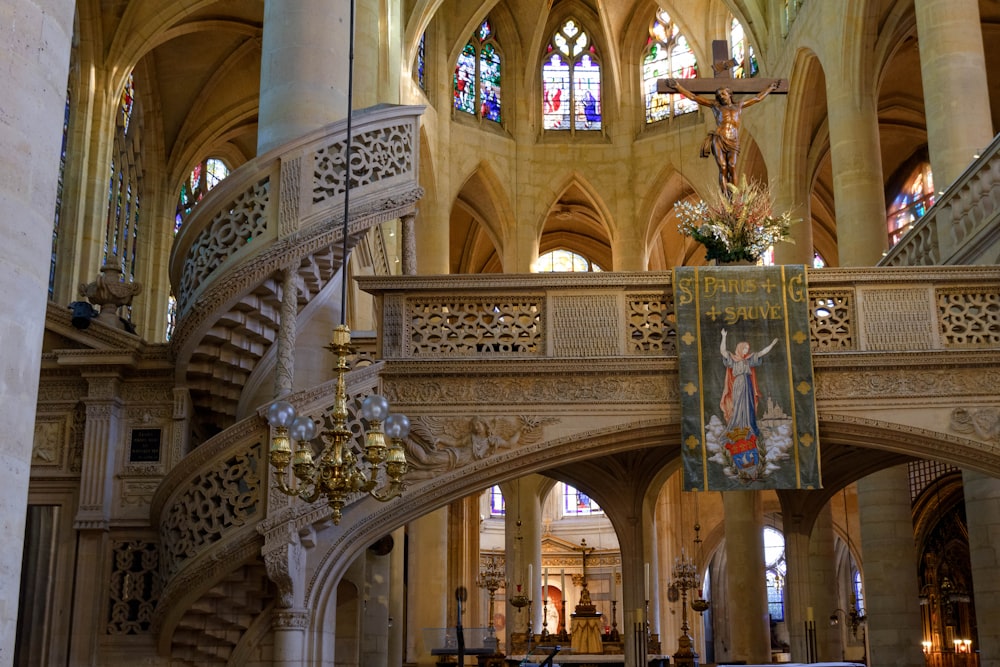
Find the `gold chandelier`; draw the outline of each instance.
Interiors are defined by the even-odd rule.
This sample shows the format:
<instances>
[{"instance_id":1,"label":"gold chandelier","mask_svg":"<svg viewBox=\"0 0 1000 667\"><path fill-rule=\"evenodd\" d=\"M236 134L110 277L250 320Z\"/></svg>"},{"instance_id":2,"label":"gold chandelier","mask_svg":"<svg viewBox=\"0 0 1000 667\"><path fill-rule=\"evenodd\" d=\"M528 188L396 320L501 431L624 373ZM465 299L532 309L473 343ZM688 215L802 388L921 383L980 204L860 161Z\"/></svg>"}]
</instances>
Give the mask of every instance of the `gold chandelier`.
<instances>
[{"instance_id":1,"label":"gold chandelier","mask_svg":"<svg viewBox=\"0 0 1000 667\"><path fill-rule=\"evenodd\" d=\"M317 425L309 416L297 415L294 406L283 400L274 401L267 409L266 416L273 429L269 460L275 470L278 490L288 495L299 497L310 504L323 497L331 509L334 524L339 524L343 508L352 495L366 493L380 501L387 501L399 496L405 488L404 477L408 468L402 439L409 433L409 419L403 414L389 414L389 402L377 393L364 398L361 413L368 425L360 457L351 445L352 432L347 425L348 414L345 376L348 369L347 358L350 351L350 331L344 323L334 328L331 344L327 347L337 356L335 397L331 418L332 426L319 434L323 447L317 463L310 443L317 435ZM294 486L288 484L287 469L290 463L298 484ZM291 439L298 441L293 453Z\"/></svg>"},{"instance_id":2,"label":"gold chandelier","mask_svg":"<svg viewBox=\"0 0 1000 667\"><path fill-rule=\"evenodd\" d=\"M347 426L348 417L346 387L347 359L351 351L351 334L346 322L346 303L352 155L352 116L356 1L350 0L350 12L346 132L345 149L344 206L342 228L341 308L339 325L334 328L329 348L336 356L336 385L333 409L331 416L332 426L319 434L323 446L318 462L314 460L311 442L317 435L317 426L311 418L297 415L294 406L282 399L269 404L266 415L273 431L269 457L277 478L277 488L286 495L297 496L310 503L324 498L331 509L333 524L339 524L345 504L355 495L365 493L380 501L387 501L399 496L405 488L403 480L408 468L402 439L409 433L410 421L404 414L389 414L389 402L378 394L369 395L363 402L361 412L368 426L362 450L357 454L351 443L352 432ZM287 470L290 463L298 485L288 485ZM292 452L291 439L297 440L297 448Z\"/></svg>"}]
</instances>

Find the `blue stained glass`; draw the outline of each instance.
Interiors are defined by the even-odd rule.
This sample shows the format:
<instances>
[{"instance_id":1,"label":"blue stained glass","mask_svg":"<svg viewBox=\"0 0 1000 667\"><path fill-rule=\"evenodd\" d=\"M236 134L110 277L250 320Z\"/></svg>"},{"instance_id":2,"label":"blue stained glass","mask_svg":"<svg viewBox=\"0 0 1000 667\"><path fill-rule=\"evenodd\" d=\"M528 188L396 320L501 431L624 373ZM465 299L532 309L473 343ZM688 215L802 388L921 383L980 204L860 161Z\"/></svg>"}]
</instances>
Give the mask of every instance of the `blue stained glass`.
<instances>
[{"instance_id":1,"label":"blue stained glass","mask_svg":"<svg viewBox=\"0 0 1000 667\"><path fill-rule=\"evenodd\" d=\"M472 44L468 43L464 48L458 59L455 71L453 89L455 109L467 113L475 115L476 111L475 105L476 73L476 51Z\"/></svg>"},{"instance_id":2,"label":"blue stained glass","mask_svg":"<svg viewBox=\"0 0 1000 667\"><path fill-rule=\"evenodd\" d=\"M589 55L585 55L574 65L574 86L576 107L576 120L575 129L580 130L601 130L600 70L599 66L593 62Z\"/></svg>"},{"instance_id":3,"label":"blue stained glass","mask_svg":"<svg viewBox=\"0 0 1000 667\"><path fill-rule=\"evenodd\" d=\"M425 68L425 54L426 32L421 37L418 48L417 59L417 81L420 88L426 91Z\"/></svg>"},{"instance_id":4,"label":"blue stained glass","mask_svg":"<svg viewBox=\"0 0 1000 667\"><path fill-rule=\"evenodd\" d=\"M500 123L501 119L500 91L501 87L501 64L500 57L491 43L483 46L480 56L480 114L484 119Z\"/></svg>"},{"instance_id":5,"label":"blue stained glass","mask_svg":"<svg viewBox=\"0 0 1000 667\"><path fill-rule=\"evenodd\" d=\"M488 19L481 24L478 32L479 40L482 42L487 40L492 34L492 30Z\"/></svg>"}]
</instances>

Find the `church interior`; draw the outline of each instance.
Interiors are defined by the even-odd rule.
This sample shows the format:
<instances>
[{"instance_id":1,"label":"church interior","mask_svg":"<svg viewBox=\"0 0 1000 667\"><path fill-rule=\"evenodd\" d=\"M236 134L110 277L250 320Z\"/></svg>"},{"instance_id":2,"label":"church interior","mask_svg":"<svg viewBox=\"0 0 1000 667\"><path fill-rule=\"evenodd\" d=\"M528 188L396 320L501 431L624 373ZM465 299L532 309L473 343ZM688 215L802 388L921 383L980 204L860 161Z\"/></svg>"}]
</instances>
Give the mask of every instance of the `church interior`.
<instances>
[{"instance_id":1,"label":"church interior","mask_svg":"<svg viewBox=\"0 0 1000 667\"><path fill-rule=\"evenodd\" d=\"M828 664L919 667L1000 667L1000 147L1000 3L992 0L8 0L0 0L4 42L0 117L3 292L0 389L11 434L0 447L4 539L0 545L0 662L15 665L294 666L507 665L643 665ZM770 370L794 344L810 381L787 378L787 397L809 405L794 417L790 484L730 474L726 489L709 484L706 414L723 406L708 393L723 377L686 379L692 344L682 319L681 271L783 276L801 266L803 329L788 328L741 357ZM721 267L681 225L683 208L748 182L763 184L773 210L793 221L785 236L740 267ZM753 385L744 436L781 411Z\"/></svg>"}]
</instances>

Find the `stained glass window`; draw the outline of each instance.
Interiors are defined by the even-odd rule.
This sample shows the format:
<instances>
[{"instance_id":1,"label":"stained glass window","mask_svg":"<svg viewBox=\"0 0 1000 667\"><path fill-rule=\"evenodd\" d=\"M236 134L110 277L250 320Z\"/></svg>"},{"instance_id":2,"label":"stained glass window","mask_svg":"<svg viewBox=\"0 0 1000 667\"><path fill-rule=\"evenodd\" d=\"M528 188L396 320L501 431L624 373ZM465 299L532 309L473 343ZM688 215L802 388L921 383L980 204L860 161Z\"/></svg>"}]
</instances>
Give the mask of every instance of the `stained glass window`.
<instances>
[{"instance_id":1,"label":"stained glass window","mask_svg":"<svg viewBox=\"0 0 1000 667\"><path fill-rule=\"evenodd\" d=\"M571 486L563 484L563 514L582 516L598 514L604 514L600 506L587 495Z\"/></svg>"},{"instance_id":2,"label":"stained glass window","mask_svg":"<svg viewBox=\"0 0 1000 667\"><path fill-rule=\"evenodd\" d=\"M555 34L547 48L547 54L542 67L543 128L547 130L566 130L593 131L602 130L601 72L596 50L588 35L573 19L569 19Z\"/></svg>"},{"instance_id":3,"label":"stained glass window","mask_svg":"<svg viewBox=\"0 0 1000 667\"><path fill-rule=\"evenodd\" d=\"M131 73L125 82L120 98L109 173L108 207L106 221L103 264L118 267L125 282L135 281L141 196L141 153L140 146L141 132L137 131L139 115L139 106L136 102L134 80Z\"/></svg>"},{"instance_id":4,"label":"stained glass window","mask_svg":"<svg viewBox=\"0 0 1000 667\"><path fill-rule=\"evenodd\" d=\"M767 526L763 531L765 570L769 614L772 621L779 622L784 621L783 593L786 573L785 542L782 533L774 528Z\"/></svg>"},{"instance_id":5,"label":"stained glass window","mask_svg":"<svg viewBox=\"0 0 1000 667\"><path fill-rule=\"evenodd\" d=\"M826 261L818 251L814 251L813 268L826 268Z\"/></svg>"},{"instance_id":6,"label":"stained glass window","mask_svg":"<svg viewBox=\"0 0 1000 667\"><path fill-rule=\"evenodd\" d=\"M488 18L480 26L459 55L453 80L454 108L458 111L499 123L501 122L501 79L502 61L495 33Z\"/></svg>"},{"instance_id":7,"label":"stained glass window","mask_svg":"<svg viewBox=\"0 0 1000 667\"><path fill-rule=\"evenodd\" d=\"M416 73L417 75L417 81L420 88L426 91L425 66L425 55L426 33L422 33L418 46L417 61Z\"/></svg>"},{"instance_id":8,"label":"stained glass window","mask_svg":"<svg viewBox=\"0 0 1000 667\"><path fill-rule=\"evenodd\" d=\"M495 485L489 488L489 494L490 512L491 516L505 516L505 503L503 495L499 486Z\"/></svg>"},{"instance_id":9,"label":"stained glass window","mask_svg":"<svg viewBox=\"0 0 1000 667\"><path fill-rule=\"evenodd\" d=\"M890 246L896 244L900 239L912 226L934 204L935 198L933 176L929 162L925 162L916 167L900 192L893 201L888 210L887 220Z\"/></svg>"},{"instance_id":10,"label":"stained glass window","mask_svg":"<svg viewBox=\"0 0 1000 667\"><path fill-rule=\"evenodd\" d=\"M758 63L753 49L746 36L743 26L737 19L733 18L730 31L731 57L736 63L732 70L732 77L737 78L749 78L758 75Z\"/></svg>"},{"instance_id":11,"label":"stained glass window","mask_svg":"<svg viewBox=\"0 0 1000 667\"><path fill-rule=\"evenodd\" d=\"M51 247L50 272L48 287L48 293L51 300L54 296L55 273L57 262L58 238L63 189L70 114L70 92L68 89L64 113L64 122L60 160L59 174L57 184L56 202Z\"/></svg>"},{"instance_id":12,"label":"stained glass window","mask_svg":"<svg viewBox=\"0 0 1000 667\"><path fill-rule=\"evenodd\" d=\"M175 220L174 234L178 232L184 221L191 212L197 202L201 200L208 192L229 175L229 169L223 161L217 158L208 158L200 163L196 164L181 187Z\"/></svg>"},{"instance_id":13,"label":"stained glass window","mask_svg":"<svg viewBox=\"0 0 1000 667\"><path fill-rule=\"evenodd\" d=\"M853 590L857 611L859 615L865 615L865 604L863 586L861 574L857 569L852 567L853 577Z\"/></svg>"},{"instance_id":14,"label":"stained glass window","mask_svg":"<svg viewBox=\"0 0 1000 667\"><path fill-rule=\"evenodd\" d=\"M657 80L665 78L689 78L696 77L698 73L695 57L686 39L664 10L657 10L656 16L650 24L649 33L642 69L643 88L645 96L646 122L653 123L671 117L698 110L698 104L678 94L660 94L656 92Z\"/></svg>"},{"instance_id":15,"label":"stained glass window","mask_svg":"<svg viewBox=\"0 0 1000 667\"><path fill-rule=\"evenodd\" d=\"M134 81L133 74L130 73L124 86L120 100L121 112L121 119L125 133L127 134L132 115L134 99Z\"/></svg>"},{"instance_id":16,"label":"stained glass window","mask_svg":"<svg viewBox=\"0 0 1000 667\"><path fill-rule=\"evenodd\" d=\"M601 272L602 268L582 255L565 249L558 249L540 255L535 264L535 272L541 273L548 272Z\"/></svg>"}]
</instances>

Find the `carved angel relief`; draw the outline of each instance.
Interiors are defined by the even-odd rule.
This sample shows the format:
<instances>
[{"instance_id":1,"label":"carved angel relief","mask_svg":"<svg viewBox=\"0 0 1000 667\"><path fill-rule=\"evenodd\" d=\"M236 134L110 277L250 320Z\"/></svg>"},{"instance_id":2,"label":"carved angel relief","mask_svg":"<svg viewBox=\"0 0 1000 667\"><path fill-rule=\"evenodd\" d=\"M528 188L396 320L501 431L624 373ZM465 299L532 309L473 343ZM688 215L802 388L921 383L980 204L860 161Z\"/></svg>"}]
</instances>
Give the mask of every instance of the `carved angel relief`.
<instances>
[{"instance_id":1,"label":"carved angel relief","mask_svg":"<svg viewBox=\"0 0 1000 667\"><path fill-rule=\"evenodd\" d=\"M543 433L542 427L560 421L554 417L521 417L452 417L424 416L413 420L407 446L407 457L410 468L410 479L426 479L437 473L454 469L491 456L501 451L532 444L541 440Z\"/></svg>"},{"instance_id":2,"label":"carved angel relief","mask_svg":"<svg viewBox=\"0 0 1000 667\"><path fill-rule=\"evenodd\" d=\"M977 410L971 410L964 408L957 408L952 411L951 418L951 428L956 432L964 434L974 434L979 438L986 441L1000 443L1000 410L993 408L985 408Z\"/></svg>"}]
</instances>

